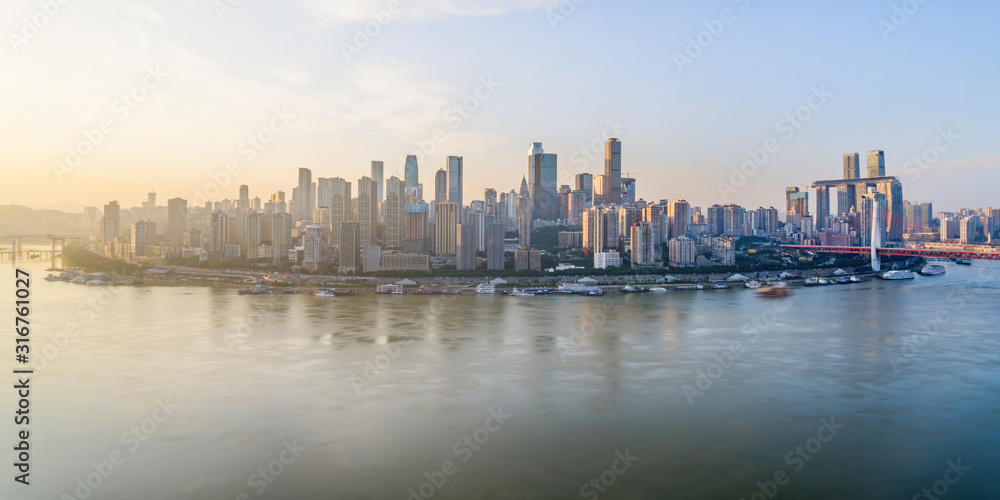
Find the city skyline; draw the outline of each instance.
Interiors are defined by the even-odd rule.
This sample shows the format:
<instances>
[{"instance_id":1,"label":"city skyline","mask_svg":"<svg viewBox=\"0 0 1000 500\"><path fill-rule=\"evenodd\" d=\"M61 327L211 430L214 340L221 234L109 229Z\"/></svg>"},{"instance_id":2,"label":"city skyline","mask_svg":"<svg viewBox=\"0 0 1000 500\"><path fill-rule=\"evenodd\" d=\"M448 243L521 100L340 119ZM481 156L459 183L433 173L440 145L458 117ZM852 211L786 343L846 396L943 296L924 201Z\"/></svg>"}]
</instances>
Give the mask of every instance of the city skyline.
<instances>
[{"instance_id":1,"label":"city skyline","mask_svg":"<svg viewBox=\"0 0 1000 500\"><path fill-rule=\"evenodd\" d=\"M902 179L912 200L932 199L944 209L990 204L998 157L988 135L996 107L975 100L991 91L974 57L955 57L932 65L928 55L976 44L995 46L997 35L983 25L997 7L979 2L943 10L927 4L896 26L892 6L853 2L809 8L736 2L715 6L643 5L644 16L636 15L636 6L586 3L567 8L563 2L523 1L505 7L478 2L424 3L395 14L357 54L344 51L379 11L303 2L289 6L245 5L220 14L211 8L153 2L140 6L115 3L59 13L31 37L23 36L21 20L37 12L35 3L2 6L11 46L0 57L12 76L1 83L4 107L17 117L0 132L0 149L20 188L0 187L0 201L34 207L80 208L118 197L126 206L137 202L148 187L185 200L233 161L242 171L219 198L236 198L238 185L285 185L288 170L309 167L316 175L354 179L370 174L371 161L384 161L384 175L404 178L405 156L415 154L426 173L442 167L448 156L464 157L464 191L518 189L510 179L523 171L523 145L542 141L570 177L557 183L572 185L573 173L603 173L603 140L619 136L624 144L621 175L637 179L637 198L684 198L702 206L719 198L719 184L771 137L779 147L750 180L724 200L749 206L777 204L774 187L824 177L845 152L884 149L886 173ZM593 35L605 19L629 18L604 36L652 47L645 59L628 56ZM92 133L91 151L70 168L66 148L74 149L107 119L108 133ZM266 37L247 28L267 16L283 18ZM613 57L619 71L593 73L597 60ZM873 88L859 77L877 63L880 85ZM507 42L503 53L473 39L494 36ZM788 34L761 35L772 22L783 22ZM244 143L249 134L270 139L264 148ZM930 167L903 167L916 156L929 160ZM446 55L430 49L440 44L457 48ZM86 31L94 22L108 25L100 34ZM713 38L708 46L696 46L702 32ZM730 9L731 23L719 22L722 9ZM203 33L195 38L183 35L188 26ZM508 36L513 25L523 32L516 41ZM525 60L544 71L522 71ZM806 46L822 57L802 58ZM654 18L665 26L643 31ZM136 193L134 201L121 195L125 187ZM837 28L836 45L824 40ZM319 54L299 49L326 46ZM878 88L894 88L889 99ZM57 175L56 163L69 167Z\"/></svg>"}]
</instances>

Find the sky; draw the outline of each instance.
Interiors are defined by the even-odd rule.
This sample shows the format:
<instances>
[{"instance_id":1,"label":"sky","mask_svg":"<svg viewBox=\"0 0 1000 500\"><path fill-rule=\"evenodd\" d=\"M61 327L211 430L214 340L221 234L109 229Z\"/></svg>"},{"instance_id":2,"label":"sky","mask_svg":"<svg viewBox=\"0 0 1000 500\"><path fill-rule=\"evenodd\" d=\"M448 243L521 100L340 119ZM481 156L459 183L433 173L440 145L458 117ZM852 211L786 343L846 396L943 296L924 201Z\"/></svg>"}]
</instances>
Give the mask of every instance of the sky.
<instances>
[{"instance_id":1,"label":"sky","mask_svg":"<svg viewBox=\"0 0 1000 500\"><path fill-rule=\"evenodd\" d=\"M517 0L403 0L345 1L191 0L129 1L8 0L0 4L0 170L0 203L73 210L114 200L136 207L152 189L162 204L173 196L190 200L235 198L242 183L263 200L279 189L291 194L300 167L311 168L314 177L342 177L353 182L370 172L371 160L385 161L385 176L403 176L404 156L417 153L425 193L433 193L433 176L449 155L464 156L465 200L478 199L487 187L507 192L520 186L531 142L542 142L546 152L559 154L559 184L571 184L575 173L603 173L603 142L609 137L621 138L623 173L637 179L637 196L649 200L684 198L696 206L727 203L782 208L785 188L841 176L843 153L884 149L888 174L900 176L907 200L934 203L937 210L1000 205L1000 154L996 142L1000 33L994 26L1000 6L988 1L882 0L823 2L736 0L701 1Z\"/></svg>"}]
</instances>

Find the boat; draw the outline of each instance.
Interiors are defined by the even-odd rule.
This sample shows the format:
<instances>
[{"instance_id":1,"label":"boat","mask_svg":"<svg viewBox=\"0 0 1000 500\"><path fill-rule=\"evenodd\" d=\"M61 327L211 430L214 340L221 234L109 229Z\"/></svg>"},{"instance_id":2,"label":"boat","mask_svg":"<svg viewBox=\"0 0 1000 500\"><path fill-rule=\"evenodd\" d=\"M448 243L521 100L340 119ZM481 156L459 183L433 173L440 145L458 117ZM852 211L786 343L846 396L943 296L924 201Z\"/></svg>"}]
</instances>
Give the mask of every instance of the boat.
<instances>
[{"instance_id":1,"label":"boat","mask_svg":"<svg viewBox=\"0 0 1000 500\"><path fill-rule=\"evenodd\" d=\"M266 286L261 285L257 285L253 287L246 287L238 289L237 293L240 295L252 295L267 294L269 290Z\"/></svg>"},{"instance_id":2,"label":"boat","mask_svg":"<svg viewBox=\"0 0 1000 500\"><path fill-rule=\"evenodd\" d=\"M376 287L375 294L380 294L401 295L406 294L403 285L393 284L383 284Z\"/></svg>"},{"instance_id":3,"label":"boat","mask_svg":"<svg viewBox=\"0 0 1000 500\"><path fill-rule=\"evenodd\" d=\"M657 286L655 287L651 287L648 292L657 293L666 293L668 290L666 288Z\"/></svg>"},{"instance_id":4,"label":"boat","mask_svg":"<svg viewBox=\"0 0 1000 500\"><path fill-rule=\"evenodd\" d=\"M926 276L934 276L944 274L947 272L945 266L938 264L929 264L920 269L919 274Z\"/></svg>"},{"instance_id":5,"label":"boat","mask_svg":"<svg viewBox=\"0 0 1000 500\"><path fill-rule=\"evenodd\" d=\"M620 289L620 293L647 293L649 290L644 287L638 287L630 285L627 285Z\"/></svg>"},{"instance_id":6,"label":"boat","mask_svg":"<svg viewBox=\"0 0 1000 500\"><path fill-rule=\"evenodd\" d=\"M760 282L756 280L752 280L745 283L745 287L749 289L758 289L762 286L761 282Z\"/></svg>"},{"instance_id":7,"label":"boat","mask_svg":"<svg viewBox=\"0 0 1000 500\"><path fill-rule=\"evenodd\" d=\"M717 290L727 290L732 288L729 284L718 282L718 283L711 284L710 289Z\"/></svg>"},{"instance_id":8,"label":"boat","mask_svg":"<svg viewBox=\"0 0 1000 500\"><path fill-rule=\"evenodd\" d=\"M879 279L884 280L902 280L915 279L915 275L912 271L906 270L890 270L878 276Z\"/></svg>"},{"instance_id":9,"label":"boat","mask_svg":"<svg viewBox=\"0 0 1000 500\"><path fill-rule=\"evenodd\" d=\"M831 283L826 279L821 277L812 277L814 278L809 278L804 281L803 285L808 287L817 286L826 286Z\"/></svg>"},{"instance_id":10,"label":"boat","mask_svg":"<svg viewBox=\"0 0 1000 500\"><path fill-rule=\"evenodd\" d=\"M553 292L557 294L567 294L589 296L603 296L605 292L596 286L577 283L563 283Z\"/></svg>"},{"instance_id":11,"label":"boat","mask_svg":"<svg viewBox=\"0 0 1000 500\"><path fill-rule=\"evenodd\" d=\"M71 283L78 284L85 284L87 283L87 279L83 276L79 276L71 280Z\"/></svg>"},{"instance_id":12,"label":"boat","mask_svg":"<svg viewBox=\"0 0 1000 500\"><path fill-rule=\"evenodd\" d=\"M477 294L496 294L496 289L495 285L488 283L481 283L475 288L474 292Z\"/></svg>"},{"instance_id":13,"label":"boat","mask_svg":"<svg viewBox=\"0 0 1000 500\"><path fill-rule=\"evenodd\" d=\"M87 281L86 285L89 286L107 286L112 284L110 283L112 282L99 279L94 279Z\"/></svg>"},{"instance_id":14,"label":"boat","mask_svg":"<svg viewBox=\"0 0 1000 500\"><path fill-rule=\"evenodd\" d=\"M696 290L703 290L705 285L699 284L683 284L678 286L674 289L679 290L689 291Z\"/></svg>"},{"instance_id":15,"label":"boat","mask_svg":"<svg viewBox=\"0 0 1000 500\"><path fill-rule=\"evenodd\" d=\"M59 277L52 274L50 274L43 278L47 281L62 281L62 278Z\"/></svg>"},{"instance_id":16,"label":"boat","mask_svg":"<svg viewBox=\"0 0 1000 500\"><path fill-rule=\"evenodd\" d=\"M333 288L326 288L314 290L313 294L318 297L330 297L353 296L357 294L349 290L340 290Z\"/></svg>"},{"instance_id":17,"label":"boat","mask_svg":"<svg viewBox=\"0 0 1000 500\"><path fill-rule=\"evenodd\" d=\"M763 286L754 291L758 296L772 297L787 296L791 294L792 290L788 287L783 285L779 286L775 285L766 285L768 286Z\"/></svg>"},{"instance_id":18,"label":"boat","mask_svg":"<svg viewBox=\"0 0 1000 500\"><path fill-rule=\"evenodd\" d=\"M955 259L955 263L959 265L971 266L972 264L973 263L969 260L963 259Z\"/></svg>"},{"instance_id":19,"label":"boat","mask_svg":"<svg viewBox=\"0 0 1000 500\"><path fill-rule=\"evenodd\" d=\"M461 290L454 290L444 287L437 285L425 285L427 286L422 286L417 290L412 293L420 295L440 295L461 294Z\"/></svg>"},{"instance_id":20,"label":"boat","mask_svg":"<svg viewBox=\"0 0 1000 500\"><path fill-rule=\"evenodd\" d=\"M852 284L861 283L865 282L866 280L862 278L853 275L848 278Z\"/></svg>"},{"instance_id":21,"label":"boat","mask_svg":"<svg viewBox=\"0 0 1000 500\"><path fill-rule=\"evenodd\" d=\"M512 296L532 296L536 294L532 292L527 290L522 290L515 287L511 290L505 293L505 295Z\"/></svg>"},{"instance_id":22,"label":"boat","mask_svg":"<svg viewBox=\"0 0 1000 500\"><path fill-rule=\"evenodd\" d=\"M838 277L833 279L831 283L841 285L846 284L851 284L853 283L849 277L847 277L841 276L843 277Z\"/></svg>"}]
</instances>

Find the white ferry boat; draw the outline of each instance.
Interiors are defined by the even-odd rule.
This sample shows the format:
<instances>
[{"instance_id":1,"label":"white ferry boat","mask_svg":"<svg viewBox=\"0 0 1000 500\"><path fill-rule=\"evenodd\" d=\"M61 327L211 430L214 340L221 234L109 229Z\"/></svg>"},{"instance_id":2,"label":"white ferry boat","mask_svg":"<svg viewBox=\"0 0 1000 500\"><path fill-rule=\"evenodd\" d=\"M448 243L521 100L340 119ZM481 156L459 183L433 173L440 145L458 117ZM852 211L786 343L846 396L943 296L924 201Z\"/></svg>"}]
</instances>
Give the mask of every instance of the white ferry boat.
<instances>
[{"instance_id":1,"label":"white ferry boat","mask_svg":"<svg viewBox=\"0 0 1000 500\"><path fill-rule=\"evenodd\" d=\"M915 279L915 275L913 272L906 270L892 270L884 273L878 276L879 279L884 280L902 280Z\"/></svg>"},{"instance_id":2,"label":"white ferry boat","mask_svg":"<svg viewBox=\"0 0 1000 500\"><path fill-rule=\"evenodd\" d=\"M475 294L496 294L496 289L495 285L488 283L482 283L477 286L475 290Z\"/></svg>"},{"instance_id":3,"label":"white ferry boat","mask_svg":"<svg viewBox=\"0 0 1000 500\"><path fill-rule=\"evenodd\" d=\"M928 276L932 276L944 274L946 273L946 269L943 265L937 264L928 264L922 268L919 272L921 275Z\"/></svg>"}]
</instances>

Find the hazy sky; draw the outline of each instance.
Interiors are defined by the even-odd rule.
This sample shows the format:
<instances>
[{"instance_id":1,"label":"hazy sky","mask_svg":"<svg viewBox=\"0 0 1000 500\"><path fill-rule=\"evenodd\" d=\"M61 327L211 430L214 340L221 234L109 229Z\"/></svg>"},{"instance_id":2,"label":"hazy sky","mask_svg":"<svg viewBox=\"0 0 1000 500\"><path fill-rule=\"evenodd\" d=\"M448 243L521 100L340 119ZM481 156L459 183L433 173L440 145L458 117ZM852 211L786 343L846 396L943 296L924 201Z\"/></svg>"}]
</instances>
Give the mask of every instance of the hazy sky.
<instances>
[{"instance_id":1,"label":"hazy sky","mask_svg":"<svg viewBox=\"0 0 1000 500\"><path fill-rule=\"evenodd\" d=\"M698 1L522 0L274 1L256 0L70 1L51 16L34 0L8 0L0 4L0 111L1 203L70 208L118 200L125 206L136 206L151 188L162 202L174 196L190 199L230 163L241 169L214 198L236 197L241 183L263 199L275 190L292 191L299 167L312 168L314 177L343 177L353 182L369 172L370 160L385 160L386 177L402 174L403 158L424 143L434 148L420 157L421 181L432 194L433 174L450 154L465 156L465 200L480 198L485 186L508 191L519 186L532 140L559 155L560 185L580 171L603 172L601 144L609 135L622 138L624 171L637 179L638 197L684 199L701 206L724 202L781 207L785 187L841 176L842 153L884 148L889 174L902 177L906 199L935 202L938 209L1000 204L1000 155L996 141L999 31L994 28L1000 5L988 1L882 0L823 2L737 0ZM773 152L747 179L731 178L732 170L769 141ZM935 161L925 169L902 168L915 154ZM253 134L271 141L259 150L244 141ZM377 35L368 41L357 34L366 28ZM68 159L67 147L86 154Z\"/></svg>"}]
</instances>

